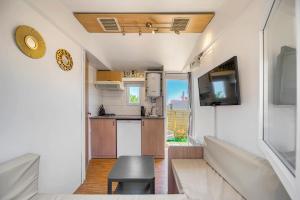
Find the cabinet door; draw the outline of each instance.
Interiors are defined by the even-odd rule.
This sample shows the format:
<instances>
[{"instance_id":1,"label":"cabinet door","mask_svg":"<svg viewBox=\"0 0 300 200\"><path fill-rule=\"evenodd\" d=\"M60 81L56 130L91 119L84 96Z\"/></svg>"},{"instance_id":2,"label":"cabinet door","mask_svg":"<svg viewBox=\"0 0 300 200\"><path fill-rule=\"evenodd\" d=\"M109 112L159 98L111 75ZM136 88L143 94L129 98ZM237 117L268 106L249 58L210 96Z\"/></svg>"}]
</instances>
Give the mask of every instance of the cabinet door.
<instances>
[{"instance_id":1,"label":"cabinet door","mask_svg":"<svg viewBox=\"0 0 300 200\"><path fill-rule=\"evenodd\" d=\"M116 156L116 124L115 119L92 119L91 122L91 150L92 158L115 158Z\"/></svg>"},{"instance_id":2,"label":"cabinet door","mask_svg":"<svg viewBox=\"0 0 300 200\"><path fill-rule=\"evenodd\" d=\"M116 71L97 71L96 78L97 81L122 81L122 72Z\"/></svg>"},{"instance_id":3,"label":"cabinet door","mask_svg":"<svg viewBox=\"0 0 300 200\"><path fill-rule=\"evenodd\" d=\"M162 119L146 119L142 120L142 155L151 155L155 157L156 158L164 158L164 138L165 140L164 133L164 120Z\"/></svg>"}]
</instances>

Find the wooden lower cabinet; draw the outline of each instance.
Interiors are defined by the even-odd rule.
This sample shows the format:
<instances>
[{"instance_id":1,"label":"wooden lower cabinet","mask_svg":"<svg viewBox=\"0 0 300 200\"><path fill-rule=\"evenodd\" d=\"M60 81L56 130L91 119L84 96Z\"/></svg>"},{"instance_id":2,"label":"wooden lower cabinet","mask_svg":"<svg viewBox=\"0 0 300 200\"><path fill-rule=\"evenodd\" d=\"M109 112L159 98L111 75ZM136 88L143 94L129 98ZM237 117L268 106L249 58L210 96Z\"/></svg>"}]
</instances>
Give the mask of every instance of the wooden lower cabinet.
<instances>
[{"instance_id":1,"label":"wooden lower cabinet","mask_svg":"<svg viewBox=\"0 0 300 200\"><path fill-rule=\"evenodd\" d=\"M92 158L116 158L116 120L114 119L91 119L91 154Z\"/></svg>"},{"instance_id":2,"label":"wooden lower cabinet","mask_svg":"<svg viewBox=\"0 0 300 200\"><path fill-rule=\"evenodd\" d=\"M162 119L143 119L142 122L142 155L151 155L155 157L156 158L164 158L165 150L165 146L164 125L164 120Z\"/></svg>"}]
</instances>

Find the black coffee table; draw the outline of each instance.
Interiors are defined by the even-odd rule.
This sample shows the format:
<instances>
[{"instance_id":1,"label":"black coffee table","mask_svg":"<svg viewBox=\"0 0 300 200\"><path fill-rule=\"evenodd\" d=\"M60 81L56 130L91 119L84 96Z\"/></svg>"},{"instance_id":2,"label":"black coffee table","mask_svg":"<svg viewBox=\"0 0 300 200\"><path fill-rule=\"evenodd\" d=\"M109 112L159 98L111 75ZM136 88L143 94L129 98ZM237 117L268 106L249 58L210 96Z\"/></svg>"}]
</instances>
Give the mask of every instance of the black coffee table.
<instances>
[{"instance_id":1,"label":"black coffee table","mask_svg":"<svg viewBox=\"0 0 300 200\"><path fill-rule=\"evenodd\" d=\"M114 193L117 194L155 194L155 185L154 164L154 160L152 156L120 156L111 171L108 177L108 194L112 194L112 182L119 182L118 187Z\"/></svg>"}]
</instances>

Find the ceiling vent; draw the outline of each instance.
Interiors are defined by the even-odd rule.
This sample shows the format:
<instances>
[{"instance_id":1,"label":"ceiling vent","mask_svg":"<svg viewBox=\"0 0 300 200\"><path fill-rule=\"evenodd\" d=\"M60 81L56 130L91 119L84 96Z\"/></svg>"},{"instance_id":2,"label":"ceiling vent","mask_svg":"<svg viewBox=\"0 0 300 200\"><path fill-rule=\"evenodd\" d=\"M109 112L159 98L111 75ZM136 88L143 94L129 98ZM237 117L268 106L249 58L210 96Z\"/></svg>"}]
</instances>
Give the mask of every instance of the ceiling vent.
<instances>
[{"instance_id":1,"label":"ceiling vent","mask_svg":"<svg viewBox=\"0 0 300 200\"><path fill-rule=\"evenodd\" d=\"M104 32L119 32L121 31L120 26L116 18L97 18L98 22L101 26Z\"/></svg>"},{"instance_id":2,"label":"ceiling vent","mask_svg":"<svg viewBox=\"0 0 300 200\"><path fill-rule=\"evenodd\" d=\"M174 18L172 24L171 30L174 31L185 31L187 28L190 21L190 18Z\"/></svg>"}]
</instances>

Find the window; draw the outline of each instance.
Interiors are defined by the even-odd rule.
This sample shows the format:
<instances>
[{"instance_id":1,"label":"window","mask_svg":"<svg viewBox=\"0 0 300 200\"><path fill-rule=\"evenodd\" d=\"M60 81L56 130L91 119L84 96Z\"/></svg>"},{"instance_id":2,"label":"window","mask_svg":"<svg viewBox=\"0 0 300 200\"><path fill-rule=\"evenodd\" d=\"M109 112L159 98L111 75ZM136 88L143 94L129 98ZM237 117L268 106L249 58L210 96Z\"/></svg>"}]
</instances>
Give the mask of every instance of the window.
<instances>
[{"instance_id":1,"label":"window","mask_svg":"<svg viewBox=\"0 0 300 200\"><path fill-rule=\"evenodd\" d=\"M296 59L296 37L295 14L295 1L286 0L278 1L280 0L274 2L272 9L263 33L264 45L264 79L263 98L264 102L263 107L263 140L268 146L278 157L287 168L294 176L296 165L296 132L297 110L297 98L296 94L297 86L297 78L296 74L297 68Z\"/></svg>"},{"instance_id":2,"label":"window","mask_svg":"<svg viewBox=\"0 0 300 200\"><path fill-rule=\"evenodd\" d=\"M140 87L136 86L128 86L127 89L128 87L127 92L128 104L131 105L140 105Z\"/></svg>"}]
</instances>

